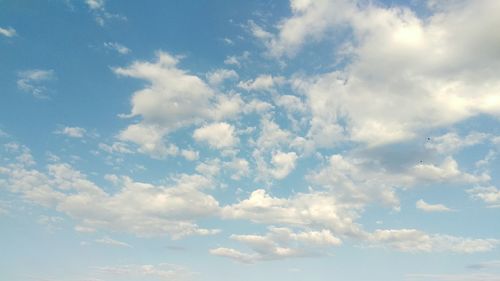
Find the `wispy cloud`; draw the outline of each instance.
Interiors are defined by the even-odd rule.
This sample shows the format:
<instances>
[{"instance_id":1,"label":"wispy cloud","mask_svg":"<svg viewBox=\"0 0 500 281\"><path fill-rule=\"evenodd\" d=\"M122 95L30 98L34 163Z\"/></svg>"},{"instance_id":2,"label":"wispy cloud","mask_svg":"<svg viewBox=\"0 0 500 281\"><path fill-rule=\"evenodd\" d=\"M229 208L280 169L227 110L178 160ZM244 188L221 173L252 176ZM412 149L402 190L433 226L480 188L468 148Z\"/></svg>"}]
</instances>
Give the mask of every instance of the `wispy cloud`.
<instances>
[{"instance_id":1,"label":"wispy cloud","mask_svg":"<svg viewBox=\"0 0 500 281\"><path fill-rule=\"evenodd\" d=\"M54 70L33 69L19 72L18 75L17 85L20 90L27 92L31 94L36 98L43 99L49 99L49 94L48 96L49 89L43 84L49 81L57 79Z\"/></svg>"},{"instance_id":2,"label":"wispy cloud","mask_svg":"<svg viewBox=\"0 0 500 281\"><path fill-rule=\"evenodd\" d=\"M120 54L124 55L130 53L131 51L129 48L123 45L116 42L105 42L104 45L105 48L118 52Z\"/></svg>"},{"instance_id":3,"label":"wispy cloud","mask_svg":"<svg viewBox=\"0 0 500 281\"><path fill-rule=\"evenodd\" d=\"M120 241L107 237L104 237L100 239L96 239L95 242L101 244L111 246L119 247L132 248L132 247L130 244Z\"/></svg>"},{"instance_id":4,"label":"wispy cloud","mask_svg":"<svg viewBox=\"0 0 500 281\"><path fill-rule=\"evenodd\" d=\"M11 27L4 28L0 27L0 35L2 35L8 37L13 37L17 35L17 33L15 29Z\"/></svg>"},{"instance_id":5,"label":"wispy cloud","mask_svg":"<svg viewBox=\"0 0 500 281\"><path fill-rule=\"evenodd\" d=\"M105 0L86 0L85 2L94 15L95 20L98 25L103 26L105 25L107 21L112 20L126 20L128 19L124 16L119 14L115 14L108 12L106 8L106 4Z\"/></svg>"}]
</instances>

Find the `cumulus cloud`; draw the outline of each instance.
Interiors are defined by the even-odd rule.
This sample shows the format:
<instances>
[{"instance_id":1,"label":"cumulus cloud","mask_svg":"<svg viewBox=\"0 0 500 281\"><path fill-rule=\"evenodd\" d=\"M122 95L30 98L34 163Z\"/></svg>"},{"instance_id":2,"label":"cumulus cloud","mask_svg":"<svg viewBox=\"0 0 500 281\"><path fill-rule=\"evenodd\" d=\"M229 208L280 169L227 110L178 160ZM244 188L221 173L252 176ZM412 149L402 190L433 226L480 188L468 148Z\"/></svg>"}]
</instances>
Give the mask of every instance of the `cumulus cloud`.
<instances>
[{"instance_id":1,"label":"cumulus cloud","mask_svg":"<svg viewBox=\"0 0 500 281\"><path fill-rule=\"evenodd\" d=\"M231 235L231 239L243 244L252 249L253 253L244 253L232 248L217 248L209 250L211 254L228 258L244 263L252 263L260 261L299 257L316 256L324 254L329 247L341 245L341 240L333 235L329 230L315 231L294 232L290 229L286 228L269 227L269 232L264 235Z\"/></svg>"},{"instance_id":2,"label":"cumulus cloud","mask_svg":"<svg viewBox=\"0 0 500 281\"><path fill-rule=\"evenodd\" d=\"M217 69L217 70L210 72L206 75L208 80L209 84L216 86L222 83L226 80L233 79L238 79L239 77L235 70L221 69Z\"/></svg>"},{"instance_id":3,"label":"cumulus cloud","mask_svg":"<svg viewBox=\"0 0 500 281\"><path fill-rule=\"evenodd\" d=\"M429 164L417 163L410 165L404 169L399 168L395 169L388 166L380 165L379 161L368 158L360 158L338 155L332 155L329 159L329 163L316 172L312 172L309 176L310 181L323 188L334 191L338 196L344 200L366 203L376 201L394 206L399 206L399 200L395 193L396 189L401 188L408 188L424 184L440 182L443 183L452 183L461 185L486 182L491 178L486 174L474 175L460 170L456 161L450 157L446 157L441 164Z\"/></svg>"},{"instance_id":4,"label":"cumulus cloud","mask_svg":"<svg viewBox=\"0 0 500 281\"><path fill-rule=\"evenodd\" d=\"M224 122L219 123L215 123L204 126L195 130L193 134L193 138L197 141L202 142L206 142L212 147L218 149L230 148L237 144L239 140L236 136L234 126Z\"/></svg>"},{"instance_id":5,"label":"cumulus cloud","mask_svg":"<svg viewBox=\"0 0 500 281\"><path fill-rule=\"evenodd\" d=\"M6 178L5 182L0 182L1 186L12 192L20 194L25 200L50 208L67 215L78 222L79 229L86 230L102 229L129 233L140 236L148 236L169 235L174 239L189 235L210 235L218 232L218 230L201 228L195 223L195 219L217 214L219 210L219 205L216 199L202 191L214 185L210 179L199 175L180 175L173 180L172 186L160 186L134 181L127 177L120 177L116 182L119 192L109 193L88 179L86 175L75 169L68 164L58 163L48 165L45 171L30 169L20 162L0 169L0 173Z\"/></svg>"},{"instance_id":6,"label":"cumulus cloud","mask_svg":"<svg viewBox=\"0 0 500 281\"><path fill-rule=\"evenodd\" d=\"M273 197L264 190L258 188L246 199L234 204L223 207L221 214L223 218L230 219L240 219L249 220L256 223L276 225L285 225L306 228L313 228L328 229L335 235L341 237L345 235L355 237L361 234L360 226L353 221L359 217L360 205L346 203L338 200L333 195L322 192L300 193L288 198Z\"/></svg>"},{"instance_id":7,"label":"cumulus cloud","mask_svg":"<svg viewBox=\"0 0 500 281\"><path fill-rule=\"evenodd\" d=\"M72 138L83 138L86 134L87 133L86 129L79 127L65 127L63 128L54 132L57 134L65 135Z\"/></svg>"},{"instance_id":8,"label":"cumulus cloud","mask_svg":"<svg viewBox=\"0 0 500 281\"><path fill-rule=\"evenodd\" d=\"M453 210L451 209L446 206L442 204L430 204L425 202L425 201L421 199L416 202L416 208L421 210L425 212L448 212Z\"/></svg>"},{"instance_id":9,"label":"cumulus cloud","mask_svg":"<svg viewBox=\"0 0 500 281\"><path fill-rule=\"evenodd\" d=\"M238 82L238 87L248 91L268 91L284 83L285 82L284 78L280 76L264 75L259 75L258 77L253 80L243 81L242 80L239 84Z\"/></svg>"},{"instance_id":10,"label":"cumulus cloud","mask_svg":"<svg viewBox=\"0 0 500 281\"><path fill-rule=\"evenodd\" d=\"M120 140L133 142L139 146L139 151L157 157L163 157L177 153L172 146L167 147L165 137L170 133L182 127L200 123L205 120L215 119L219 120L233 116L237 114L241 102L238 96L215 95L214 91L200 78L176 67L180 59L164 52L158 52L156 62L148 62L138 61L125 68L118 67L113 70L118 75L144 80L148 83L144 88L135 92L131 100L131 113L125 117L138 117L142 119L137 123L129 126L118 135ZM220 128L226 126L219 124Z\"/></svg>"},{"instance_id":11,"label":"cumulus cloud","mask_svg":"<svg viewBox=\"0 0 500 281\"><path fill-rule=\"evenodd\" d=\"M54 70L49 70L35 69L31 70L22 71L18 73L17 87L21 90L28 93L32 94L35 98L44 99L50 98L48 94L49 90L44 84L49 81L57 79Z\"/></svg>"},{"instance_id":12,"label":"cumulus cloud","mask_svg":"<svg viewBox=\"0 0 500 281\"><path fill-rule=\"evenodd\" d=\"M479 186L468 190L467 191L472 198L478 200L485 202L488 206L493 207L500 207L500 189L499 189L494 186L487 186L485 187Z\"/></svg>"},{"instance_id":13,"label":"cumulus cloud","mask_svg":"<svg viewBox=\"0 0 500 281\"><path fill-rule=\"evenodd\" d=\"M485 141L488 137L488 135L484 133L473 132L465 136L459 136L456 132L451 132L437 137L433 137L430 141L426 143L425 147L434 150L439 153L444 154L449 154L457 151L463 148L474 145L479 144Z\"/></svg>"},{"instance_id":14,"label":"cumulus cloud","mask_svg":"<svg viewBox=\"0 0 500 281\"><path fill-rule=\"evenodd\" d=\"M271 161L274 167L274 169L270 171L271 175L276 179L282 179L286 177L295 167L295 163L297 159L297 156L295 152L284 153L282 152L277 152L273 154Z\"/></svg>"},{"instance_id":15,"label":"cumulus cloud","mask_svg":"<svg viewBox=\"0 0 500 281\"><path fill-rule=\"evenodd\" d=\"M500 10L498 3L490 0L474 1L464 1L462 5L443 5L442 9L424 20L407 8L396 7L389 9L375 5L358 5L357 1L339 1L291 1L292 15L279 25L277 34L260 32L256 28L254 33L266 43L268 52L277 56L298 51L308 38L323 38L328 29L348 27L352 34L352 49L348 57L354 59L348 62L345 68L307 77L297 77L293 83L306 97L308 107L312 115L308 137L319 147L330 147L345 139L371 146L375 146L412 139L432 129L448 126L481 114L499 116L500 104L497 94L500 84L495 74L500 68L497 51L492 46L498 45L500 38L484 31L499 24L494 14ZM480 19L474 16L479 13L490 15ZM467 26L466 30L457 30L458 26Z\"/></svg>"}]
</instances>

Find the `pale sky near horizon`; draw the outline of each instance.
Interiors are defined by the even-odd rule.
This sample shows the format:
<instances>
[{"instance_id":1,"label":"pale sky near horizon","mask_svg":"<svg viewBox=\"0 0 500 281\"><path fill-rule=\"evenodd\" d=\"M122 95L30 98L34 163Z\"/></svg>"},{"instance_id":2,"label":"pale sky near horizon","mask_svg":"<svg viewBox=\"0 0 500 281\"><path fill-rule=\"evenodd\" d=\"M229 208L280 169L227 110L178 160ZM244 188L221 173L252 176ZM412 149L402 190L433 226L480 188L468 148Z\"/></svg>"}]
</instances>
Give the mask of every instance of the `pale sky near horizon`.
<instances>
[{"instance_id":1,"label":"pale sky near horizon","mask_svg":"<svg viewBox=\"0 0 500 281\"><path fill-rule=\"evenodd\" d=\"M293 281L500 281L500 56L500 1L494 0L245 0L131 1L105 0L54 0L28 1L0 0L0 280L19 281L256 281L288 280Z\"/></svg>"}]
</instances>

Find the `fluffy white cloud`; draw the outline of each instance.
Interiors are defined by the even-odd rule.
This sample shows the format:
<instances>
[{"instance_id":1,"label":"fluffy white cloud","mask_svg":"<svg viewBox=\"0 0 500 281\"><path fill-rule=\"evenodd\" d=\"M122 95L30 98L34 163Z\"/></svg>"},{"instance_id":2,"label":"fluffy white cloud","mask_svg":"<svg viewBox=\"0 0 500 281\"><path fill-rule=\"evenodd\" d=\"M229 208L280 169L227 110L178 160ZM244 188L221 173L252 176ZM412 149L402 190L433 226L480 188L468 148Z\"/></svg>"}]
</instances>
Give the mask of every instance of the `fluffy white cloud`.
<instances>
[{"instance_id":1,"label":"fluffy white cloud","mask_svg":"<svg viewBox=\"0 0 500 281\"><path fill-rule=\"evenodd\" d=\"M225 167L226 167L232 171L231 174L231 178L234 180L238 180L249 175L250 171L249 162L246 160L242 158L234 158L229 162L225 163Z\"/></svg>"},{"instance_id":2,"label":"fluffy white cloud","mask_svg":"<svg viewBox=\"0 0 500 281\"><path fill-rule=\"evenodd\" d=\"M425 147L436 151L442 154L447 154L452 153L466 147L471 146L482 143L484 141L488 138L488 135L484 133L473 132L465 136L459 136L456 132L451 132L440 136L432 138L429 142L426 143Z\"/></svg>"},{"instance_id":3,"label":"fluffy white cloud","mask_svg":"<svg viewBox=\"0 0 500 281\"><path fill-rule=\"evenodd\" d=\"M453 210L451 209L446 206L442 204L430 204L425 202L425 201L421 199L416 202L416 208L417 208L425 212L448 212Z\"/></svg>"},{"instance_id":4,"label":"fluffy white cloud","mask_svg":"<svg viewBox=\"0 0 500 281\"><path fill-rule=\"evenodd\" d=\"M475 175L464 172L459 169L458 164L453 158L449 157L445 158L442 163L438 165L420 163L407 166L409 167L395 169L384 165L375 159L363 158L357 158L339 155L334 155L329 158L329 163L318 171L314 172L309 175L309 180L319 186L335 192L336 196L345 200L363 203L374 202L379 202L394 206L399 206L399 200L395 193L395 189L412 187L422 184L437 182L452 183L461 185L475 183L487 182L490 178L487 174Z\"/></svg>"},{"instance_id":5,"label":"fluffy white cloud","mask_svg":"<svg viewBox=\"0 0 500 281\"><path fill-rule=\"evenodd\" d=\"M35 98L46 99L49 97L47 92L50 91L44 85L44 83L52 80L56 79L55 71L51 70L34 69L32 70L22 71L18 73L17 87L21 90L32 94Z\"/></svg>"},{"instance_id":6,"label":"fluffy white cloud","mask_svg":"<svg viewBox=\"0 0 500 281\"><path fill-rule=\"evenodd\" d=\"M269 232L265 235L231 235L231 239L241 243L251 248L254 253L243 253L235 249L227 248L218 248L209 250L211 254L230 258L243 263L251 263L260 261L310 256L316 256L324 254L330 246L337 246L341 244L341 240L333 235L329 230L315 231L294 232L290 229L284 228L269 227Z\"/></svg>"},{"instance_id":7,"label":"fluffy white cloud","mask_svg":"<svg viewBox=\"0 0 500 281\"><path fill-rule=\"evenodd\" d=\"M493 186L490 186L486 187L475 187L467 191L470 195L472 198L484 201L488 206L493 207L500 207L500 189L497 188Z\"/></svg>"},{"instance_id":8,"label":"fluffy white cloud","mask_svg":"<svg viewBox=\"0 0 500 281\"><path fill-rule=\"evenodd\" d=\"M208 80L209 84L217 86L226 80L231 79L238 79L239 77L235 70L222 69L218 69L212 72L211 72L206 75Z\"/></svg>"},{"instance_id":9,"label":"fluffy white cloud","mask_svg":"<svg viewBox=\"0 0 500 281\"><path fill-rule=\"evenodd\" d=\"M14 28L10 27L4 28L0 27L0 35L2 35L8 37L12 37L16 35L16 30Z\"/></svg>"},{"instance_id":10,"label":"fluffy white cloud","mask_svg":"<svg viewBox=\"0 0 500 281\"><path fill-rule=\"evenodd\" d=\"M238 83L238 87L248 91L268 91L284 83L285 82L284 78L280 76L265 75L261 75L254 79L255 80L242 81Z\"/></svg>"},{"instance_id":11,"label":"fluffy white cloud","mask_svg":"<svg viewBox=\"0 0 500 281\"><path fill-rule=\"evenodd\" d=\"M199 152L197 151L187 149L183 149L182 151L181 149L181 154L186 160L193 161L198 159L199 157Z\"/></svg>"},{"instance_id":12,"label":"fluffy white cloud","mask_svg":"<svg viewBox=\"0 0 500 281\"><path fill-rule=\"evenodd\" d=\"M402 141L417 137L429 130L453 124L481 114L499 115L500 111L500 100L496 94L500 88L500 82L495 74L500 70L498 51L491 47L499 44L500 37L491 35L487 30L500 23L495 15L500 9L497 1L486 0L476 1L465 1L460 5L445 5L427 19L421 19L406 8L386 8L375 5L357 5L357 1L304 1L303 6L301 1L291 1L293 15L280 25L278 35L264 36L270 52L279 55L302 45L308 37L322 37L329 28L341 28L346 25L352 32L352 51L346 57L350 60L345 68L328 73L301 78L293 84L305 95L312 117L308 136L318 147L335 145L335 141L350 140L372 146ZM474 14L488 15L479 20ZM468 26L459 31L458 26Z\"/></svg>"},{"instance_id":13,"label":"fluffy white cloud","mask_svg":"<svg viewBox=\"0 0 500 281\"><path fill-rule=\"evenodd\" d=\"M237 136L236 138L234 126L233 125L223 122L220 123L215 123L204 126L195 130L193 134L194 139L199 142L203 141L208 143L212 147L218 149L230 148L237 144L239 140Z\"/></svg>"},{"instance_id":14,"label":"fluffy white cloud","mask_svg":"<svg viewBox=\"0 0 500 281\"><path fill-rule=\"evenodd\" d=\"M74 138L83 138L87 132L86 129L79 127L65 127L61 129L56 131L55 133L58 134L66 135L66 136Z\"/></svg>"},{"instance_id":15,"label":"fluffy white cloud","mask_svg":"<svg viewBox=\"0 0 500 281\"><path fill-rule=\"evenodd\" d=\"M59 163L48 165L46 172L30 169L20 163L1 168L0 173L6 178L5 182L0 182L3 187L15 193L19 193L26 200L56 210L67 215L77 221L79 229L87 230L104 229L130 233L140 236L170 235L173 239L188 235L208 235L218 232L218 230L200 228L194 221L198 218L216 215L219 211L219 205L216 199L201 190L214 186L211 180L199 175L182 175L174 179L172 186L156 186L151 184L136 182L127 177L121 177L116 183L119 192L108 193L91 181L83 174L67 164Z\"/></svg>"},{"instance_id":16,"label":"fluffy white cloud","mask_svg":"<svg viewBox=\"0 0 500 281\"><path fill-rule=\"evenodd\" d=\"M273 164L274 168L270 172L272 176L276 179L282 179L286 177L295 167L295 163L297 159L297 155L295 152L291 152L287 153L281 152L278 151L272 155L271 163Z\"/></svg>"},{"instance_id":17,"label":"fluffy white cloud","mask_svg":"<svg viewBox=\"0 0 500 281\"><path fill-rule=\"evenodd\" d=\"M252 192L248 199L243 200L235 204L223 207L222 212L222 217L228 219L244 219L257 223L277 225L284 225L298 227L328 229L335 235L340 236L346 235L351 236L359 236L361 232L360 226L353 221L359 216L360 205L343 203L330 194L321 192L307 193L300 193L288 198L271 197L265 190L259 189Z\"/></svg>"},{"instance_id":18,"label":"fluffy white cloud","mask_svg":"<svg viewBox=\"0 0 500 281\"><path fill-rule=\"evenodd\" d=\"M215 119L219 120L239 114L239 108L242 102L238 95L228 96L216 95L210 87L200 78L177 67L179 59L165 52L158 52L156 62L148 62L138 61L125 68L114 68L115 73L122 76L131 77L147 81L146 87L134 93L131 101L132 107L131 113L125 117L142 117L139 122L131 125L119 134L119 138L124 141L129 141L139 145L139 151L159 158L178 153L165 144L165 139L168 134L182 127L200 123L205 120ZM222 122L219 126L223 131L224 126ZM228 131L233 127L228 125ZM236 139L226 139L231 141Z\"/></svg>"}]
</instances>

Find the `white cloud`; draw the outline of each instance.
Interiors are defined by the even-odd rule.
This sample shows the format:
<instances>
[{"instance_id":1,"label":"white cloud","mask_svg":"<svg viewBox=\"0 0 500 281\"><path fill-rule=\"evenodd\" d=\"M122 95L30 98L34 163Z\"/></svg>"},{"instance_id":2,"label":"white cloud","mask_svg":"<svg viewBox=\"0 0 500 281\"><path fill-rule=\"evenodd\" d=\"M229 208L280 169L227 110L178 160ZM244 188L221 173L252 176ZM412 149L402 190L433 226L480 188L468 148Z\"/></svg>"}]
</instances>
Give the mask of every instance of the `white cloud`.
<instances>
[{"instance_id":1,"label":"white cloud","mask_svg":"<svg viewBox=\"0 0 500 281\"><path fill-rule=\"evenodd\" d=\"M298 257L315 256L324 255L328 248L332 246L337 246L341 244L341 240L333 235L329 230L315 231L294 232L290 229L286 228L269 227L269 232L263 236L259 235L231 235L231 239L241 243L251 248L254 253L243 253L237 250L229 248L221 248L211 249L210 253L214 255L230 258L243 263L251 263L259 261L272 260Z\"/></svg>"},{"instance_id":2,"label":"white cloud","mask_svg":"<svg viewBox=\"0 0 500 281\"><path fill-rule=\"evenodd\" d=\"M197 172L203 175L211 177L217 176L220 172L221 164L219 159L214 159L198 164L195 169Z\"/></svg>"},{"instance_id":3,"label":"white cloud","mask_svg":"<svg viewBox=\"0 0 500 281\"><path fill-rule=\"evenodd\" d=\"M221 69L217 69L217 70L210 72L206 75L209 84L216 86L222 83L226 80L233 79L238 79L239 77L235 70Z\"/></svg>"},{"instance_id":4,"label":"white cloud","mask_svg":"<svg viewBox=\"0 0 500 281\"><path fill-rule=\"evenodd\" d=\"M306 228L317 228L331 230L332 234L341 237L346 235L353 237L359 236L362 232L359 225L353 221L359 216L360 205L345 203L338 200L331 194L323 192L303 193L299 193L289 198L272 197L264 189L257 189L251 193L248 199L243 200L235 204L223 207L221 214L223 218L230 219L240 219L249 220L256 223L276 225L283 225Z\"/></svg>"},{"instance_id":5,"label":"white cloud","mask_svg":"<svg viewBox=\"0 0 500 281\"><path fill-rule=\"evenodd\" d=\"M145 80L147 84L144 88L134 93L131 101L132 107L131 113L125 117L141 117L140 122L130 125L117 136L123 141L129 141L139 145L139 151L157 158L178 154L172 146L167 147L165 138L170 133L182 127L200 123L205 120L215 119L220 120L239 114L239 108L242 102L238 95L227 96L220 94L216 96L212 89L201 79L177 67L179 59L164 52L158 52L156 61L152 63L148 62L138 61L125 68L115 68L114 72L119 75Z\"/></svg>"},{"instance_id":6,"label":"white cloud","mask_svg":"<svg viewBox=\"0 0 500 281\"><path fill-rule=\"evenodd\" d=\"M297 53L306 42L311 40L318 41L324 37L326 31L329 27L343 22L345 17L347 17L353 13L353 5L350 5L350 1L338 0L333 1L329 0L306 1L302 0L290 0L290 7L292 11L292 16L282 21L278 26L278 34L272 34L256 24L252 22L249 23L249 27L252 34L266 45L267 49L267 54L273 57L280 57L284 55L291 57L295 56Z\"/></svg>"},{"instance_id":7,"label":"white cloud","mask_svg":"<svg viewBox=\"0 0 500 281\"><path fill-rule=\"evenodd\" d=\"M92 11L95 20L98 25L103 26L105 25L107 21L112 20L124 20L128 19L124 16L117 14L109 13L106 9L106 1L104 0L85 0L85 2L90 10Z\"/></svg>"},{"instance_id":8,"label":"white cloud","mask_svg":"<svg viewBox=\"0 0 500 281\"><path fill-rule=\"evenodd\" d=\"M61 129L54 132L57 134L66 135L66 136L74 138L82 138L86 135L87 131L83 128L79 127L65 127Z\"/></svg>"},{"instance_id":9,"label":"white cloud","mask_svg":"<svg viewBox=\"0 0 500 281\"><path fill-rule=\"evenodd\" d=\"M130 244L107 237L102 237L104 238L96 239L95 242L97 243L110 246L119 247L132 248L132 246Z\"/></svg>"},{"instance_id":10,"label":"white cloud","mask_svg":"<svg viewBox=\"0 0 500 281\"><path fill-rule=\"evenodd\" d=\"M6 180L0 183L5 188L12 192L20 194L25 200L50 208L67 215L77 222L79 230L90 230L101 229L129 233L139 236L148 236L169 235L175 239L188 235L210 235L218 232L218 230L201 228L194 221L199 218L216 215L219 211L219 205L216 199L201 190L214 186L210 179L199 175L180 175L173 180L172 186L159 186L134 181L127 177L121 177L117 185L117 192L108 193L93 182L87 179L86 175L74 169L68 164L60 163L48 165L46 173L28 168L19 163L0 168L0 173L4 175Z\"/></svg>"},{"instance_id":11,"label":"white cloud","mask_svg":"<svg viewBox=\"0 0 500 281\"><path fill-rule=\"evenodd\" d=\"M272 165L273 163L274 169L270 171L271 175L276 179L282 179L286 177L295 167L295 164L297 159L297 155L295 152L291 152L287 153L281 152L278 151L272 155L271 161Z\"/></svg>"},{"instance_id":12,"label":"white cloud","mask_svg":"<svg viewBox=\"0 0 500 281\"><path fill-rule=\"evenodd\" d=\"M0 35L1 35L8 37L12 37L17 35L16 30L11 27L4 28L0 27Z\"/></svg>"},{"instance_id":13,"label":"white cloud","mask_svg":"<svg viewBox=\"0 0 500 281\"><path fill-rule=\"evenodd\" d=\"M491 207L500 207L500 189L497 188L493 186L489 186L487 187L475 187L471 189L467 190L471 197L478 200L481 200L487 204Z\"/></svg>"},{"instance_id":14,"label":"white cloud","mask_svg":"<svg viewBox=\"0 0 500 281\"><path fill-rule=\"evenodd\" d=\"M246 51L241 54L243 55L235 56L229 56L225 58L224 63L224 64L229 65L233 65L239 67L241 67L243 63L248 61L250 57L250 52Z\"/></svg>"},{"instance_id":15,"label":"white cloud","mask_svg":"<svg viewBox=\"0 0 500 281\"><path fill-rule=\"evenodd\" d=\"M103 143L99 143L98 145L99 149L109 153L132 153L132 152L127 144L122 142L114 142L110 145Z\"/></svg>"},{"instance_id":16,"label":"white cloud","mask_svg":"<svg viewBox=\"0 0 500 281\"><path fill-rule=\"evenodd\" d=\"M18 73L17 87L22 91L27 92L31 94L36 98L42 99L46 99L49 97L47 92L50 91L43 84L46 82L56 79L55 71L51 70L34 69L35 70L22 71Z\"/></svg>"},{"instance_id":17,"label":"white cloud","mask_svg":"<svg viewBox=\"0 0 500 281\"><path fill-rule=\"evenodd\" d=\"M488 135L484 133L473 132L465 136L459 136L456 132L451 132L445 134L441 136L435 137L425 144L426 148L434 150L442 154L447 154L455 152L463 148L474 145L479 144L485 141L488 137Z\"/></svg>"},{"instance_id":18,"label":"white cloud","mask_svg":"<svg viewBox=\"0 0 500 281\"><path fill-rule=\"evenodd\" d=\"M393 168L384 165L376 159L360 158L338 155L334 155L329 158L329 163L318 171L312 173L308 176L309 180L317 186L333 191L341 199L360 203L377 202L398 207L400 202L395 193L396 189L413 187L425 184L439 182L444 183L465 184L487 182L490 178L487 174L475 175L464 172L459 169L458 164L452 157L446 157L440 165L418 163L404 167Z\"/></svg>"},{"instance_id":19,"label":"white cloud","mask_svg":"<svg viewBox=\"0 0 500 281\"><path fill-rule=\"evenodd\" d=\"M293 15L278 26L278 35L273 34L267 39L268 51L279 56L289 50L296 50L310 37L322 38L327 30L346 27L352 31L353 48L345 68L328 73L300 78L293 84L305 95L312 116L308 137L314 141L317 147L334 146L336 141L349 140L366 145L375 146L408 140L424 135L430 130L447 126L481 114L498 116L500 112L500 100L497 94L500 88L500 82L495 74L500 70L500 63L497 52L491 46L499 45L500 37L491 35L487 30L500 24L500 20L493 16L500 10L499 2L489 0L464 2L464 5L450 5L424 20L419 18L411 10L396 7L389 9L376 5L357 5L356 1L310 1L303 5L296 1L291 2ZM329 132L327 137L320 137L323 132ZM479 19L474 14L487 15ZM466 30L457 28L466 25ZM320 143L326 139L330 143Z\"/></svg>"},{"instance_id":20,"label":"white cloud","mask_svg":"<svg viewBox=\"0 0 500 281\"><path fill-rule=\"evenodd\" d=\"M416 202L416 208L417 208L425 212L448 212L453 210L449 208L442 204L430 204L425 202L425 201L421 199Z\"/></svg>"},{"instance_id":21,"label":"white cloud","mask_svg":"<svg viewBox=\"0 0 500 281\"><path fill-rule=\"evenodd\" d=\"M199 142L206 142L212 147L218 149L230 148L236 145L239 141L238 137L235 136L235 130L233 126L224 122L219 123L215 123L204 126L195 130L193 134L194 139Z\"/></svg>"},{"instance_id":22,"label":"white cloud","mask_svg":"<svg viewBox=\"0 0 500 281\"><path fill-rule=\"evenodd\" d=\"M438 234L431 235L414 229L391 229L389 230L377 230L369 236L369 240L376 246L378 242L382 246L386 246L402 252L441 252L448 251L460 253L473 253L490 251L500 244L500 240L492 239L474 239Z\"/></svg>"},{"instance_id":23,"label":"white cloud","mask_svg":"<svg viewBox=\"0 0 500 281\"><path fill-rule=\"evenodd\" d=\"M105 42L104 45L105 48L116 51L117 52L120 54L125 55L131 52L131 50L125 46L116 42Z\"/></svg>"},{"instance_id":24,"label":"white cloud","mask_svg":"<svg viewBox=\"0 0 500 281\"><path fill-rule=\"evenodd\" d=\"M88 6L90 9L95 10L101 10L105 8L105 1L103 0L86 0L85 2Z\"/></svg>"},{"instance_id":25,"label":"white cloud","mask_svg":"<svg viewBox=\"0 0 500 281\"><path fill-rule=\"evenodd\" d=\"M249 162L246 160L242 158L235 158L230 161L231 162L224 163L225 167L226 167L231 170L231 179L235 180L239 180L243 177L245 177L249 175L250 171Z\"/></svg>"},{"instance_id":26,"label":"white cloud","mask_svg":"<svg viewBox=\"0 0 500 281\"><path fill-rule=\"evenodd\" d=\"M242 80L239 84L238 82L238 87L248 91L268 91L280 85L281 85L285 82L284 78L280 76L264 75L259 75L258 77L253 80L243 81Z\"/></svg>"},{"instance_id":27,"label":"white cloud","mask_svg":"<svg viewBox=\"0 0 500 281\"><path fill-rule=\"evenodd\" d=\"M181 149L181 154L186 160L193 161L197 160L199 157L199 152L197 151L185 149L183 149L182 151Z\"/></svg>"}]
</instances>

